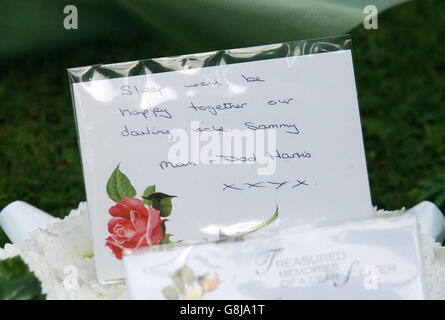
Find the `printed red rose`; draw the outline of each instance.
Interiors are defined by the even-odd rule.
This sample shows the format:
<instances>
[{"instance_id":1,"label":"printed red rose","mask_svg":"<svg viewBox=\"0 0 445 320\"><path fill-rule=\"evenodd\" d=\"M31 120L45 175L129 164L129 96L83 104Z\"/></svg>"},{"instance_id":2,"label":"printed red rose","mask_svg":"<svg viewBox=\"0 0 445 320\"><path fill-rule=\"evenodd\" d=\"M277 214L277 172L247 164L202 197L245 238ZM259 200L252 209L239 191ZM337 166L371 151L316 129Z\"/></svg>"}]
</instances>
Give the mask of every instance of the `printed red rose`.
<instances>
[{"instance_id":1,"label":"printed red rose","mask_svg":"<svg viewBox=\"0 0 445 320\"><path fill-rule=\"evenodd\" d=\"M132 198L123 198L120 202L109 209L109 212L112 217L108 223L108 230L110 235L106 240L106 246L110 248L118 259L122 259L123 249L134 249L149 246L153 246L159 244L163 237L163 230L159 211L151 207L147 208L141 200Z\"/></svg>"}]
</instances>

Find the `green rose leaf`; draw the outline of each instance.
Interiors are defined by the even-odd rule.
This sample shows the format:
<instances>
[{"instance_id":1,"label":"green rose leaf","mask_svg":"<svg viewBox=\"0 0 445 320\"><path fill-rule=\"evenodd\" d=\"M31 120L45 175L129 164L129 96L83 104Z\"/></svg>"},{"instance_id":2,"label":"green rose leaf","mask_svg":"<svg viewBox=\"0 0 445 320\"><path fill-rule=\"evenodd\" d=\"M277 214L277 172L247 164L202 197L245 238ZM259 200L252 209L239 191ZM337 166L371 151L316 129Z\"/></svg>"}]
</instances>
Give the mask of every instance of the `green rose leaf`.
<instances>
[{"instance_id":1,"label":"green rose leaf","mask_svg":"<svg viewBox=\"0 0 445 320\"><path fill-rule=\"evenodd\" d=\"M0 300L40 300L45 299L45 295L42 292L40 282L30 270L21 257L18 256L0 261Z\"/></svg>"},{"instance_id":2,"label":"green rose leaf","mask_svg":"<svg viewBox=\"0 0 445 320\"><path fill-rule=\"evenodd\" d=\"M175 300L179 299L180 296L180 292L177 286L174 285L170 285L162 289L162 292L165 298L169 300Z\"/></svg>"},{"instance_id":3,"label":"green rose leaf","mask_svg":"<svg viewBox=\"0 0 445 320\"><path fill-rule=\"evenodd\" d=\"M118 165L111 175L107 183L106 189L109 197L112 201L118 202L125 198L132 198L136 195L136 191L125 174L121 172Z\"/></svg>"},{"instance_id":4,"label":"green rose leaf","mask_svg":"<svg viewBox=\"0 0 445 320\"><path fill-rule=\"evenodd\" d=\"M185 293L185 285L190 285L194 283L196 279L196 277L193 271L186 265L183 266L183 267L175 271L171 278L173 282L180 292Z\"/></svg>"},{"instance_id":5,"label":"green rose leaf","mask_svg":"<svg viewBox=\"0 0 445 320\"><path fill-rule=\"evenodd\" d=\"M184 265L180 270L183 281L187 284L192 284L196 279L196 277L194 273L191 268L186 265Z\"/></svg>"},{"instance_id":6,"label":"green rose leaf","mask_svg":"<svg viewBox=\"0 0 445 320\"><path fill-rule=\"evenodd\" d=\"M173 196L158 192L154 192L156 193L153 193L147 197L142 196L144 197L142 198L152 201L152 204L154 208L160 211L160 216L165 217L169 216L171 214L172 210L172 204L171 199L177 196Z\"/></svg>"},{"instance_id":7,"label":"green rose leaf","mask_svg":"<svg viewBox=\"0 0 445 320\"><path fill-rule=\"evenodd\" d=\"M172 281L177 289L181 292L179 293L185 294L185 286L181 273L181 269L180 269L176 271L175 272L171 277Z\"/></svg>"},{"instance_id":8,"label":"green rose leaf","mask_svg":"<svg viewBox=\"0 0 445 320\"><path fill-rule=\"evenodd\" d=\"M152 186L148 186L145 190L142 197L143 197L143 201L146 205L151 206L152 206L152 201L147 199L151 194L155 193L156 189L155 185L150 185Z\"/></svg>"}]
</instances>

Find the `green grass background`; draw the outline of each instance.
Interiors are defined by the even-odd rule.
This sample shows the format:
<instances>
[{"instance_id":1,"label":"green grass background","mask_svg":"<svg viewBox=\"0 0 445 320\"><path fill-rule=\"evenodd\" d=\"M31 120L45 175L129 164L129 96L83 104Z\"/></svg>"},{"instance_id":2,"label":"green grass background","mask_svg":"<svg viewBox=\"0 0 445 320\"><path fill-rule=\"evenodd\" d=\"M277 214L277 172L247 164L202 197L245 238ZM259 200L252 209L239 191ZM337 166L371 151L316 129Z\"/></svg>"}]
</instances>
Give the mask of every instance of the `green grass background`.
<instances>
[{"instance_id":1,"label":"green grass background","mask_svg":"<svg viewBox=\"0 0 445 320\"><path fill-rule=\"evenodd\" d=\"M409 207L424 199L432 200L445 212L445 109L444 96L445 82L443 73L445 66L445 0L421 0L402 5L379 15L379 30L365 30L360 25L352 31L354 61L373 204L386 209L398 209L403 206ZM107 63L187 53L183 48L162 38L151 35L142 38L140 34L126 33L118 42L110 40L89 43L82 46L57 51L48 55L32 56L19 59L0 62L0 209L16 199L24 200L58 217L63 217L81 201L85 200L85 195L66 68L97 63ZM0 230L0 247L8 240Z\"/></svg>"}]
</instances>

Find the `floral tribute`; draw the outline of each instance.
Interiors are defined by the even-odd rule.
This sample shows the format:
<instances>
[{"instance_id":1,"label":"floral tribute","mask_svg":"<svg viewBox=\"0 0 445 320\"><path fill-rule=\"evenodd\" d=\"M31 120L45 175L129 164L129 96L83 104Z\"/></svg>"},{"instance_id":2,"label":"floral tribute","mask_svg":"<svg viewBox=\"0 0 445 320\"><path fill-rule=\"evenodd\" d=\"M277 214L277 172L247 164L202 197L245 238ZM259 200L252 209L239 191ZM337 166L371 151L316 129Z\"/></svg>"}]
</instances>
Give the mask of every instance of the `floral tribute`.
<instances>
[{"instance_id":1,"label":"floral tribute","mask_svg":"<svg viewBox=\"0 0 445 320\"><path fill-rule=\"evenodd\" d=\"M172 284L162 289L162 293L166 299L171 300L183 299L184 300L198 300L205 299L205 294L214 290L217 289L221 281L220 280L217 273L207 273L200 275L196 275L191 268L186 265L175 271L171 276Z\"/></svg>"},{"instance_id":2,"label":"floral tribute","mask_svg":"<svg viewBox=\"0 0 445 320\"><path fill-rule=\"evenodd\" d=\"M165 219L172 213L172 203L171 199L175 197L161 192L156 192L156 185L151 185L146 188L141 196L141 199L136 198L136 191L125 174L121 172L118 165L112 173L107 183L106 190L109 198L117 203L108 209L111 217L108 223L108 231L110 235L107 237L105 245L111 249L117 259L122 259L124 249L135 249L153 246L160 244L170 243L171 234L166 233L165 223L169 220Z\"/></svg>"}]
</instances>

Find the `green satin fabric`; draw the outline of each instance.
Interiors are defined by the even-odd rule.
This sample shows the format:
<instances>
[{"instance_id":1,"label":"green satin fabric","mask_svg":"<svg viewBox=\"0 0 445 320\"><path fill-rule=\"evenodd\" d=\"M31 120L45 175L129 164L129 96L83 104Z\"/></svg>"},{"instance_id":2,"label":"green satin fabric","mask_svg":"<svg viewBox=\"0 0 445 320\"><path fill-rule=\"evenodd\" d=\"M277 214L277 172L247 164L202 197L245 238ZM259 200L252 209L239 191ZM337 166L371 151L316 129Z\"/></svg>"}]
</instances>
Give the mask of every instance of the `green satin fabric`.
<instances>
[{"instance_id":1,"label":"green satin fabric","mask_svg":"<svg viewBox=\"0 0 445 320\"><path fill-rule=\"evenodd\" d=\"M380 12L405 0L213 0L73 0L68 3L58 0L0 0L0 35L2 40L0 46L0 59L17 56L32 52L41 52L64 46L71 46L86 41L103 37L119 40L128 30L141 32L141 40L149 41L154 32L160 33L186 50L198 51L240 47L330 36L343 34L362 22L366 14L362 12L366 5L374 4ZM63 26L63 7L68 4L76 5L78 12L78 30L65 30Z\"/></svg>"}]
</instances>

